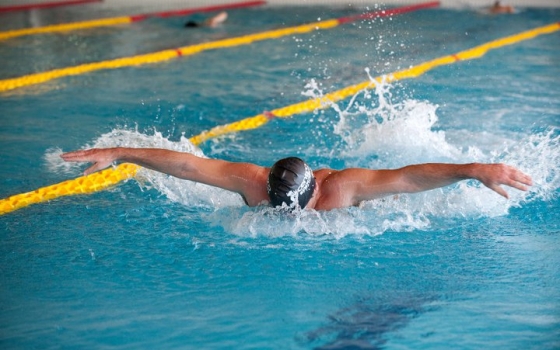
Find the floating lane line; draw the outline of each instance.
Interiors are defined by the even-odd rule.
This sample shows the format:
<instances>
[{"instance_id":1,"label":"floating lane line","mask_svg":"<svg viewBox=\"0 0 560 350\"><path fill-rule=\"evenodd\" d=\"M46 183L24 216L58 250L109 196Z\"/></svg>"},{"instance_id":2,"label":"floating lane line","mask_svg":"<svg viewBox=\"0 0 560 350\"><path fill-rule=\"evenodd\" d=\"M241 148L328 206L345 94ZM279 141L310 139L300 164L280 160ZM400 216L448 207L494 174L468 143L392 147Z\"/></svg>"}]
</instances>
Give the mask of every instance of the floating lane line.
<instances>
[{"instance_id":1,"label":"floating lane line","mask_svg":"<svg viewBox=\"0 0 560 350\"><path fill-rule=\"evenodd\" d=\"M292 27L285 28L210 42L193 45L146 54L98 62L83 64L76 66L56 69L9 79L0 80L0 92L12 90L26 86L38 84L63 77L78 75L100 70L112 69L158 63L184 56L193 55L205 51L245 45L260 41L278 38L294 34L302 34L321 29L329 29L339 25L362 19L367 15L367 18L384 17L438 6L440 2L436 1L392 9L373 12L368 14L328 20Z\"/></svg>"},{"instance_id":2,"label":"floating lane line","mask_svg":"<svg viewBox=\"0 0 560 350\"><path fill-rule=\"evenodd\" d=\"M39 27L14 30L0 32L0 40L5 40L17 37L29 35L41 34L59 32L65 32L82 29L104 26L109 26L132 23L130 17L111 17L113 18L100 19L87 21L62 24Z\"/></svg>"},{"instance_id":3,"label":"floating lane line","mask_svg":"<svg viewBox=\"0 0 560 350\"><path fill-rule=\"evenodd\" d=\"M296 114L308 113L318 109L322 109L327 107L333 103L354 95L362 90L374 88L376 84L383 81L390 82L406 79L414 78L422 75L428 71L440 66L452 64L456 62L474 59L482 57L490 50L499 48L534 38L540 35L553 33L560 30L560 22L526 31L521 33L492 41L458 53L438 58L386 75L377 77L373 81L367 81L338 90L327 94L321 97L305 101L270 111L269 116L262 114L231 123L215 127L189 139L195 144L200 144L210 139L230 133L257 128L267 123L271 119L270 114L275 117L282 118L290 117Z\"/></svg>"},{"instance_id":4,"label":"floating lane line","mask_svg":"<svg viewBox=\"0 0 560 350\"><path fill-rule=\"evenodd\" d=\"M131 16L132 22L136 22L144 20L148 18L155 17L165 18L175 16L180 16L189 15L194 13L209 12L228 10L256 6L265 5L267 1L246 1L244 2L239 2L235 3L214 5L192 9L188 9L174 10L156 13L135 15Z\"/></svg>"},{"instance_id":5,"label":"floating lane line","mask_svg":"<svg viewBox=\"0 0 560 350\"><path fill-rule=\"evenodd\" d=\"M20 194L9 197L0 201L0 215L8 213L33 204L48 201L60 197L81 194L86 194L103 190L120 182L134 177L139 169L138 165L127 163L123 163L116 167L107 169L87 176L83 176L56 184L40 188L34 191Z\"/></svg>"},{"instance_id":6,"label":"floating lane line","mask_svg":"<svg viewBox=\"0 0 560 350\"><path fill-rule=\"evenodd\" d=\"M384 80L389 82L418 77L430 70L440 66L452 64L461 61L480 58L490 50L499 48L534 38L540 35L553 33L560 30L560 22L559 22L486 43L458 53L434 59L391 74L377 77L372 81L367 81L332 92L321 97L294 104L232 123L216 127L191 138L191 142L196 145L216 137L230 133L254 129L262 126L274 118L286 118L298 114L310 112L328 107L332 103L344 99L366 89L374 88L376 84ZM90 193L103 190L135 176L140 167L129 163L124 163L112 168L106 169L102 171L42 188L29 192L16 195L0 200L0 215L14 211L29 205L43 202L63 196Z\"/></svg>"},{"instance_id":7,"label":"floating lane line","mask_svg":"<svg viewBox=\"0 0 560 350\"><path fill-rule=\"evenodd\" d=\"M87 29L95 27L110 26L134 23L153 17L162 17L162 18L174 16L189 15L194 13L209 12L225 10L262 5L266 4L266 1L247 1L228 4L210 6L170 11L154 13L115 17L107 18L53 25L31 28L27 28L0 32L0 40L5 40L17 37L31 35L52 33L61 32L66 32L76 30Z\"/></svg>"},{"instance_id":8,"label":"floating lane line","mask_svg":"<svg viewBox=\"0 0 560 350\"><path fill-rule=\"evenodd\" d=\"M20 11L27 11L29 10L40 9L58 7L76 5L82 5L91 3L96 2L102 2L102 0L68 0L64 1L43 2L30 4L17 5L9 6L0 6L0 13Z\"/></svg>"}]
</instances>

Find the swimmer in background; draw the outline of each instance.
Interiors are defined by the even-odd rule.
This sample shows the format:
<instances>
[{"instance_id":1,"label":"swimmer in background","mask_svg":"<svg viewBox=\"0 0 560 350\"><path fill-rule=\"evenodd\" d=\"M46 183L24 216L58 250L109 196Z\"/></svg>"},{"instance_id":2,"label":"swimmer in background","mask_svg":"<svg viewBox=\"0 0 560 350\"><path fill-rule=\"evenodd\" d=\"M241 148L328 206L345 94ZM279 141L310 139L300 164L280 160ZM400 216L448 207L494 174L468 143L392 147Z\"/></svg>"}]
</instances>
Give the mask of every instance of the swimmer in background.
<instances>
[{"instance_id":1,"label":"swimmer in background","mask_svg":"<svg viewBox=\"0 0 560 350\"><path fill-rule=\"evenodd\" d=\"M506 5L501 5L500 1L495 1L494 5L490 7L489 6L488 12L492 14L511 14L515 12L515 10L512 6Z\"/></svg>"},{"instance_id":2,"label":"swimmer in background","mask_svg":"<svg viewBox=\"0 0 560 350\"><path fill-rule=\"evenodd\" d=\"M200 27L209 27L213 28L216 27L226 21L226 20L228 16L227 12L221 12L216 15L200 23L192 20L188 21L185 25L185 27L189 28Z\"/></svg>"},{"instance_id":3,"label":"swimmer in background","mask_svg":"<svg viewBox=\"0 0 560 350\"><path fill-rule=\"evenodd\" d=\"M84 171L85 175L108 167L118 161L131 163L179 178L201 183L238 193L249 207L268 204L274 207L282 207L292 210L296 208L308 208L318 210L329 210L345 207L358 206L361 202L401 193L414 193L446 186L462 180L475 179L507 199L509 194L500 186L505 185L524 191L533 183L531 177L513 167L503 164L486 164L480 163L460 164L432 163L411 165L398 169L373 170L361 168L350 168L342 170L322 169L312 171L304 161L295 157L279 160L270 168L250 163L229 162L224 160L203 158L192 154L157 148L131 148L118 147L112 148L82 150L61 154L62 159L68 162L89 162L94 164Z\"/></svg>"}]
</instances>

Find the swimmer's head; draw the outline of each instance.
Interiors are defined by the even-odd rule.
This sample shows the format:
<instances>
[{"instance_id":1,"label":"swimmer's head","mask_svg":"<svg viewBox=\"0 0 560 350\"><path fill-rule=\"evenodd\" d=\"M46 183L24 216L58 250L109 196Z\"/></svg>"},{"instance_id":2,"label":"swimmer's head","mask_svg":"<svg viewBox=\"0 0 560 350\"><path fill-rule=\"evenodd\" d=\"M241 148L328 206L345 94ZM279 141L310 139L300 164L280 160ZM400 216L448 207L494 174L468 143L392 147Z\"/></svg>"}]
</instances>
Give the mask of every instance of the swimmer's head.
<instances>
[{"instance_id":1,"label":"swimmer's head","mask_svg":"<svg viewBox=\"0 0 560 350\"><path fill-rule=\"evenodd\" d=\"M280 206L285 202L288 207L295 208L298 204L300 208L304 208L308 203L312 197L316 185L312 170L304 161L299 158L293 157L289 157L278 161L272 166L269 175L267 185L267 189L271 204L275 207Z\"/></svg>"},{"instance_id":2,"label":"swimmer's head","mask_svg":"<svg viewBox=\"0 0 560 350\"><path fill-rule=\"evenodd\" d=\"M192 28L199 27L200 25L200 24L194 21L190 20L187 22L186 22L184 26L187 28Z\"/></svg>"}]
</instances>

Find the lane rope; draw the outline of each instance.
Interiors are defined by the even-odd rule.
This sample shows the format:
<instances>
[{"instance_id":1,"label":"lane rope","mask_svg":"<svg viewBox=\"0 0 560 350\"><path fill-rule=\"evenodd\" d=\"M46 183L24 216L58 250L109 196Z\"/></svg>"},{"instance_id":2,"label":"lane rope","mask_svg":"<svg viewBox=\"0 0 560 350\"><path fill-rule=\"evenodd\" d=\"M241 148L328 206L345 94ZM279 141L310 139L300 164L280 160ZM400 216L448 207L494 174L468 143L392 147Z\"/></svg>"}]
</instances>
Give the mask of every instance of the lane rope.
<instances>
[{"instance_id":1,"label":"lane rope","mask_svg":"<svg viewBox=\"0 0 560 350\"><path fill-rule=\"evenodd\" d=\"M44 72L36 73L14 78L0 80L0 92L7 91L31 85L39 84L63 77L79 75L95 71L158 63L184 56L194 55L204 51L219 49L251 44L255 42L283 37L294 34L302 34L321 29L328 29L354 21L372 17L384 17L439 6L439 1L406 6L390 10L382 10L360 15L322 21L298 26L285 28L237 37L166 50L157 52L110 60L83 64L76 66L56 69ZM121 18L116 20L125 20Z\"/></svg>"},{"instance_id":2,"label":"lane rope","mask_svg":"<svg viewBox=\"0 0 560 350\"><path fill-rule=\"evenodd\" d=\"M28 4L18 5L0 6L0 13L22 11L27 11L31 10L58 7L77 5L83 5L92 3L97 2L101 2L104 0L65 0L67 1L62 1L44 2Z\"/></svg>"},{"instance_id":3,"label":"lane rope","mask_svg":"<svg viewBox=\"0 0 560 350\"><path fill-rule=\"evenodd\" d=\"M346 98L366 89L374 88L376 83L384 80L389 82L418 77L430 70L440 66L449 65L457 62L479 58L485 55L488 51L517 43L560 30L560 22L537 28L492 41L458 53L437 58L400 71L374 78L375 82L367 81L332 92L321 97L294 104L232 123L216 127L191 138L191 142L196 145L216 137L230 133L249 130L263 126L270 120L276 118L286 118L297 114L313 112L314 110L326 108L331 104ZM140 167L129 163L124 163L112 168L106 169L102 171L29 192L16 195L0 200L0 216L32 204L44 202L58 197L95 192L108 188L135 176Z\"/></svg>"},{"instance_id":4,"label":"lane rope","mask_svg":"<svg viewBox=\"0 0 560 350\"><path fill-rule=\"evenodd\" d=\"M384 80L386 82L391 82L406 79L414 78L422 75L428 71L440 66L452 64L456 62L474 59L482 57L490 50L499 48L534 38L540 35L553 33L560 30L560 22L537 28L489 42L464 51L434 59L409 68L374 78L374 82L368 81L349 86L327 94L321 97L294 104L267 112L278 118L286 118L296 114L308 113L318 109L323 109L329 106L333 103L354 95L363 90L374 88L376 84L380 83ZM254 129L265 124L271 119L264 114L259 115L231 123L215 127L189 139L196 145L202 143L212 138L235 132Z\"/></svg>"},{"instance_id":5,"label":"lane rope","mask_svg":"<svg viewBox=\"0 0 560 350\"><path fill-rule=\"evenodd\" d=\"M247 1L241 2L203 7L168 11L162 12L142 14L114 17L84 21L30 28L19 29L0 32L0 40L5 40L23 36L72 31L105 26L111 26L124 24L128 24L145 20L149 18L158 17L164 18L174 16L180 16L208 12L234 9L246 7L257 6L266 4L266 1Z\"/></svg>"}]
</instances>

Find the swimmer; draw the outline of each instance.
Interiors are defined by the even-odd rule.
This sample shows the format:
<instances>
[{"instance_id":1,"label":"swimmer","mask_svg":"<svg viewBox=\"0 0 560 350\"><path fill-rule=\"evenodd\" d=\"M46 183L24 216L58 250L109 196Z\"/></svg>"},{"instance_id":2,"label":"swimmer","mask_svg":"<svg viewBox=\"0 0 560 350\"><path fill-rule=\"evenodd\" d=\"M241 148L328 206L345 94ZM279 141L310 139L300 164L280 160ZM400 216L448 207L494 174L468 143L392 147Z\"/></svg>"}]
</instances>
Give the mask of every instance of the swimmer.
<instances>
[{"instance_id":1,"label":"swimmer","mask_svg":"<svg viewBox=\"0 0 560 350\"><path fill-rule=\"evenodd\" d=\"M195 21L189 20L184 26L189 28L196 27L200 27L204 26L213 28L216 27L226 21L226 20L228 16L227 12L221 12L218 14L208 19L201 23Z\"/></svg>"},{"instance_id":2,"label":"swimmer","mask_svg":"<svg viewBox=\"0 0 560 350\"><path fill-rule=\"evenodd\" d=\"M231 162L223 160L202 158L192 154L157 148L130 148L118 147L112 148L82 150L61 154L62 159L68 162L87 162L94 163L83 172L86 175L105 168L119 161L132 163L179 178L202 183L238 193L249 207L268 204L274 207L285 207L291 210L297 207L319 210L328 210L345 207L358 206L361 202L400 193L414 193L446 186L462 180L475 179L507 199L509 194L500 186L505 185L524 191L532 184L531 177L513 167L503 164L486 164L480 163L460 164L432 163L411 165L398 169L373 170L361 168L350 168L342 170L326 169L312 170L303 160L293 157L279 160L270 168L250 163Z\"/></svg>"},{"instance_id":3,"label":"swimmer","mask_svg":"<svg viewBox=\"0 0 560 350\"><path fill-rule=\"evenodd\" d=\"M515 12L514 8L512 6L506 5L501 5L500 1L495 1L494 5L490 7L489 6L488 12L492 14L505 14L503 13L511 14Z\"/></svg>"}]
</instances>

